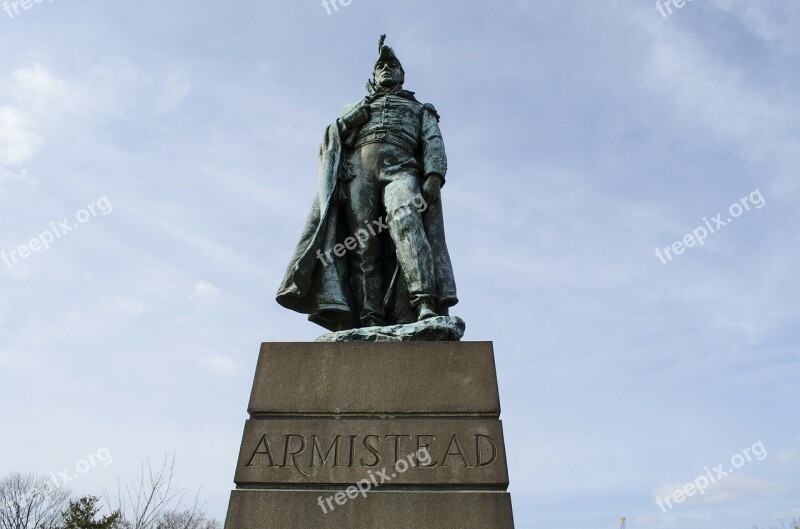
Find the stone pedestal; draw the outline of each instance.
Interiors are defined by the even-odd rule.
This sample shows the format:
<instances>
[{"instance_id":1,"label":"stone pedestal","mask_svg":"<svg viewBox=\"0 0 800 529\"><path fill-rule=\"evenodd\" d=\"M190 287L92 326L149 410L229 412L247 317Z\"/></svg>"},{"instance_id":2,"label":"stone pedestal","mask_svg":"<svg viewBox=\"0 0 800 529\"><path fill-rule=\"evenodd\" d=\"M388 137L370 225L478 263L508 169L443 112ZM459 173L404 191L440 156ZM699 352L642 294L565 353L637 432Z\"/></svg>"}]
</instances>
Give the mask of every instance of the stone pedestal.
<instances>
[{"instance_id":1,"label":"stone pedestal","mask_svg":"<svg viewBox=\"0 0 800 529\"><path fill-rule=\"evenodd\" d=\"M513 529L506 459L492 346L490 342L392 342L386 343L264 343L261 349L234 479L237 488L231 494L225 529L439 529Z\"/></svg>"}]
</instances>

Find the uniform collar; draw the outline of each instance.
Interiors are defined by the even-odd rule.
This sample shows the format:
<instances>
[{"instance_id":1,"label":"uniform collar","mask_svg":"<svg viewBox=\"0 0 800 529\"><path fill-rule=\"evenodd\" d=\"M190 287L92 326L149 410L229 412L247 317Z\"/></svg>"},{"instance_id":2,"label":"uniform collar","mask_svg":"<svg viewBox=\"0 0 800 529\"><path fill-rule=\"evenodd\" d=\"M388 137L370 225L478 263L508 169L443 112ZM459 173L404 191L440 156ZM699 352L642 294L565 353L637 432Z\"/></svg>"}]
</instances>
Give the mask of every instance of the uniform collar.
<instances>
[{"instance_id":1,"label":"uniform collar","mask_svg":"<svg viewBox=\"0 0 800 529\"><path fill-rule=\"evenodd\" d=\"M417 101L413 91L401 89L397 89L397 87L387 90L375 83L374 80L369 80L366 86L367 91L369 95L368 97L372 99L385 95L395 95L413 101Z\"/></svg>"}]
</instances>

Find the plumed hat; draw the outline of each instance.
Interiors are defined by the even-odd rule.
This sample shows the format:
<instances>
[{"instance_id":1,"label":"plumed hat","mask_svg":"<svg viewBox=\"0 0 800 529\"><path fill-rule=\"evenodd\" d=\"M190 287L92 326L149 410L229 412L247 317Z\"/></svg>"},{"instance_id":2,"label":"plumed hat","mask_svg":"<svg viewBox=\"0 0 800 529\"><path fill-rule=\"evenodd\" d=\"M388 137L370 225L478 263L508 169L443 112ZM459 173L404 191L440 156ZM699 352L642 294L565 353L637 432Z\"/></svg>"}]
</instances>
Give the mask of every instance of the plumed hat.
<instances>
[{"instance_id":1,"label":"plumed hat","mask_svg":"<svg viewBox=\"0 0 800 529\"><path fill-rule=\"evenodd\" d=\"M380 38L378 46L379 55L376 61L376 66L380 62L385 62L390 60L394 60L399 64L402 70L402 66L393 49L389 46L384 44L386 37L384 33Z\"/></svg>"}]
</instances>

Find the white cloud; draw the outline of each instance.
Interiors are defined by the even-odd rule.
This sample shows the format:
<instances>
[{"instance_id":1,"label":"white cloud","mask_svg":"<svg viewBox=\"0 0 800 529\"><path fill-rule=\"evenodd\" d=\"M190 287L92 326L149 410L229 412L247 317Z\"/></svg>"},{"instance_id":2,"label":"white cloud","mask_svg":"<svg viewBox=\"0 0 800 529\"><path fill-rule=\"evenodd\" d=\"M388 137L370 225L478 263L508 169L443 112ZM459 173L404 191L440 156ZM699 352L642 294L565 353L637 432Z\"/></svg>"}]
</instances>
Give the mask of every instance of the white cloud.
<instances>
[{"instance_id":1,"label":"white cloud","mask_svg":"<svg viewBox=\"0 0 800 529\"><path fill-rule=\"evenodd\" d=\"M138 64L127 59L117 59L97 63L86 75L86 79L80 83L80 101L85 112L101 119L119 119L128 121L134 115L141 119L169 112L179 106L194 89L188 74L178 71L154 71L148 66L143 68Z\"/></svg>"},{"instance_id":2,"label":"white cloud","mask_svg":"<svg viewBox=\"0 0 800 529\"><path fill-rule=\"evenodd\" d=\"M5 106L0 108L0 163L17 165L31 159L35 151L43 142L42 138L35 131L34 121L29 112L17 107Z\"/></svg>"},{"instance_id":3,"label":"white cloud","mask_svg":"<svg viewBox=\"0 0 800 529\"><path fill-rule=\"evenodd\" d=\"M718 144L734 148L740 158L763 165L777 188L786 191L797 188L796 168L800 160L796 146L796 124L798 113L790 95L756 77L751 76L743 65L721 56L706 45L702 37L675 25L651 22L645 25L653 43L644 72L644 89L653 95L659 105L669 109L675 133L708 145Z\"/></svg>"},{"instance_id":4,"label":"white cloud","mask_svg":"<svg viewBox=\"0 0 800 529\"><path fill-rule=\"evenodd\" d=\"M661 517L655 514L651 513L647 513L642 515L637 516L631 520L635 526L643 527L647 527L656 526L660 525Z\"/></svg>"},{"instance_id":5,"label":"white cloud","mask_svg":"<svg viewBox=\"0 0 800 529\"><path fill-rule=\"evenodd\" d=\"M35 115L41 116L61 106L66 102L62 99L66 89L66 83L62 80L55 78L38 64L33 64L32 66L15 70L12 75L13 82L2 90L16 101L23 105Z\"/></svg>"},{"instance_id":6,"label":"white cloud","mask_svg":"<svg viewBox=\"0 0 800 529\"><path fill-rule=\"evenodd\" d=\"M742 142L750 140L752 134L785 123L785 107L775 105L768 97L751 87L738 69L727 65L705 50L700 40L691 35L676 30L657 34L657 41L653 48L648 71L653 88L662 94L658 101L671 105L680 112L678 117L685 123L701 124L713 130L716 136Z\"/></svg>"},{"instance_id":7,"label":"white cloud","mask_svg":"<svg viewBox=\"0 0 800 529\"><path fill-rule=\"evenodd\" d=\"M200 361L200 365L211 371L222 374L231 374L237 372L237 366L232 358L222 355L212 355L204 358Z\"/></svg>"},{"instance_id":8,"label":"white cloud","mask_svg":"<svg viewBox=\"0 0 800 529\"><path fill-rule=\"evenodd\" d=\"M32 161L36 153L45 142L43 132L51 122L59 116L68 100L65 96L66 82L55 78L38 64L27 67L15 70L9 79L0 86L0 154L0 182L13 179L36 182L22 165Z\"/></svg>"},{"instance_id":9,"label":"white cloud","mask_svg":"<svg viewBox=\"0 0 800 529\"><path fill-rule=\"evenodd\" d=\"M117 298L105 301L100 306L104 312L113 316L115 320L124 323L139 317L144 313L145 307L141 301L133 299L121 298Z\"/></svg>"},{"instance_id":10,"label":"white cloud","mask_svg":"<svg viewBox=\"0 0 800 529\"><path fill-rule=\"evenodd\" d=\"M197 301L199 304L204 305L216 302L220 291L217 287L210 283L198 279L193 286L193 293L190 299Z\"/></svg>"},{"instance_id":11,"label":"white cloud","mask_svg":"<svg viewBox=\"0 0 800 529\"><path fill-rule=\"evenodd\" d=\"M795 460L794 450L789 449L785 449L778 452L774 455L773 459L778 465L783 466L787 466L792 464Z\"/></svg>"},{"instance_id":12,"label":"white cloud","mask_svg":"<svg viewBox=\"0 0 800 529\"><path fill-rule=\"evenodd\" d=\"M29 175L27 169L10 170L1 166L0 167L0 182L7 180L15 180L27 182L33 184L38 184L38 179ZM0 128L2 125L0 122Z\"/></svg>"},{"instance_id":13,"label":"white cloud","mask_svg":"<svg viewBox=\"0 0 800 529\"><path fill-rule=\"evenodd\" d=\"M192 91L192 86L191 82L187 76L178 72L174 72L167 75L163 81L160 93L158 96L157 109L163 112L168 111L178 106Z\"/></svg>"},{"instance_id":14,"label":"white cloud","mask_svg":"<svg viewBox=\"0 0 800 529\"><path fill-rule=\"evenodd\" d=\"M795 507L788 511L775 513L772 517L777 520L789 520L797 518L800 519L800 507Z\"/></svg>"},{"instance_id":15,"label":"white cloud","mask_svg":"<svg viewBox=\"0 0 800 529\"><path fill-rule=\"evenodd\" d=\"M10 370L14 369L19 370L27 370L40 369L43 367L39 361L17 350L0 350L0 368L6 370Z\"/></svg>"},{"instance_id":16,"label":"white cloud","mask_svg":"<svg viewBox=\"0 0 800 529\"><path fill-rule=\"evenodd\" d=\"M712 5L718 9L736 16L748 31L768 44L778 44L787 52L798 54L797 46L800 41L798 37L797 28L800 23L800 4L794 2L762 0L757 3L745 0L712 0Z\"/></svg>"}]
</instances>

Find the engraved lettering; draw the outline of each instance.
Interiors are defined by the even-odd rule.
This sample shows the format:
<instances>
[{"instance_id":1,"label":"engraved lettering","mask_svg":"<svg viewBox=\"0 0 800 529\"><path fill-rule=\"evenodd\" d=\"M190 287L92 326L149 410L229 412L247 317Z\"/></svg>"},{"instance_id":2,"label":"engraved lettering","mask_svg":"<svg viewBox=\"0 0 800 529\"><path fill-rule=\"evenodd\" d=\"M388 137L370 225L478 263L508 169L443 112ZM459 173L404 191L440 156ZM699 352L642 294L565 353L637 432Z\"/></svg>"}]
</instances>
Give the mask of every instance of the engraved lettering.
<instances>
[{"instance_id":1,"label":"engraved lettering","mask_svg":"<svg viewBox=\"0 0 800 529\"><path fill-rule=\"evenodd\" d=\"M399 440L402 436L411 439L413 438L409 435L405 435L399 434L401 435L388 435L384 436L384 439L394 438L395 442L394 443L394 463L392 464L397 464L399 458L401 453Z\"/></svg>"},{"instance_id":2,"label":"engraved lettering","mask_svg":"<svg viewBox=\"0 0 800 529\"><path fill-rule=\"evenodd\" d=\"M417 452L423 449L427 450L428 454L431 455L431 443L435 442L436 438L434 435L425 434L421 434L416 436L417 442L416 444L417 448ZM425 468L433 467L438 465L438 461L429 456L429 463L420 465L418 466ZM423 438L429 438L430 442L423 444L422 442Z\"/></svg>"},{"instance_id":3,"label":"engraved lettering","mask_svg":"<svg viewBox=\"0 0 800 529\"><path fill-rule=\"evenodd\" d=\"M379 429L373 433L347 433L340 428L324 428L315 432L306 430L296 433L285 433L281 436L265 434L252 438L256 444L251 443L244 449L242 468L257 468L267 473L270 468L295 468L305 477L316 476L319 468L340 469L344 472L350 472L358 468L374 470L383 466L397 469L398 464L412 468L436 468L440 467L485 468L495 465L502 456L502 447L498 445L492 429L478 428L479 434L458 428L443 434L432 427L427 433L387 434ZM424 459L417 455L407 459L407 454L419 454L424 451L426 455Z\"/></svg>"},{"instance_id":4,"label":"engraved lettering","mask_svg":"<svg viewBox=\"0 0 800 529\"><path fill-rule=\"evenodd\" d=\"M355 441L358 435L350 435L349 438L350 442L349 447L349 458L348 467L351 468L354 466L355 446Z\"/></svg>"},{"instance_id":5,"label":"engraved lettering","mask_svg":"<svg viewBox=\"0 0 800 529\"><path fill-rule=\"evenodd\" d=\"M284 454L282 467L288 467L288 460L291 456L292 465L300 472L307 477L310 475L301 470L297 464L296 457L305 450L306 444L304 437L296 434L287 434L285 441ZM292 438L296 438L300 440L300 448L290 452L289 448Z\"/></svg>"},{"instance_id":6,"label":"engraved lettering","mask_svg":"<svg viewBox=\"0 0 800 529\"><path fill-rule=\"evenodd\" d=\"M471 466L468 461L464 453L464 451L460 443L456 434L453 434L449 445L442 462L441 466L443 467L447 466L447 461L448 457L457 455L461 457L465 467L468 468ZM457 450L456 453L452 451L454 445Z\"/></svg>"},{"instance_id":7,"label":"engraved lettering","mask_svg":"<svg viewBox=\"0 0 800 529\"><path fill-rule=\"evenodd\" d=\"M321 466L325 466L332 451L333 453L333 467L338 467L338 456L339 452L338 448L340 435L336 435L333 442L323 458L321 448L318 443L318 439L316 435L312 435L312 447L309 467L314 467L317 453L321 462Z\"/></svg>"},{"instance_id":8,"label":"engraved lettering","mask_svg":"<svg viewBox=\"0 0 800 529\"><path fill-rule=\"evenodd\" d=\"M476 442L476 460L477 462L476 467L485 467L490 465L496 461L497 457L497 447L493 440L488 436L481 434L475 434ZM487 461L483 461L482 445L487 444L480 442L483 440L488 441L489 445L491 448L491 457Z\"/></svg>"},{"instance_id":9,"label":"engraved lettering","mask_svg":"<svg viewBox=\"0 0 800 529\"><path fill-rule=\"evenodd\" d=\"M254 452L249 460L245 466L253 466L253 461L257 455L265 455L268 457L269 465L270 467L275 466L272 456L268 438L265 433L261 438Z\"/></svg>"},{"instance_id":10,"label":"engraved lettering","mask_svg":"<svg viewBox=\"0 0 800 529\"><path fill-rule=\"evenodd\" d=\"M377 446L372 446L369 442L370 438L377 440L380 444L380 438L376 435L367 435L364 439L363 443L366 448L371 452L375 459L374 463L368 464L364 462L364 458L361 458L361 465L368 467L374 467L378 465L381 461L381 457L377 449Z\"/></svg>"}]
</instances>

